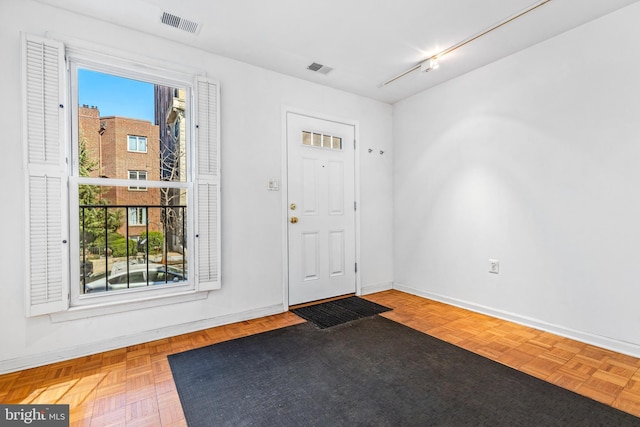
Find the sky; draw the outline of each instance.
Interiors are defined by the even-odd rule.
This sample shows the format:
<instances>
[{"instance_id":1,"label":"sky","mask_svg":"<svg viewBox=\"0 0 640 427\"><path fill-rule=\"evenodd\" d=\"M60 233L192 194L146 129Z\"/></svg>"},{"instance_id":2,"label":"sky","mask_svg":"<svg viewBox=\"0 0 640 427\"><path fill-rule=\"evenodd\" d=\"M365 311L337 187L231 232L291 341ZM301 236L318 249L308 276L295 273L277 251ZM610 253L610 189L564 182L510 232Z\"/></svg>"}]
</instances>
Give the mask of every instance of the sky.
<instances>
[{"instance_id":1,"label":"sky","mask_svg":"<svg viewBox=\"0 0 640 427\"><path fill-rule=\"evenodd\" d=\"M116 116L146 120L154 123L155 119L154 112L154 84L133 80L83 69L78 69L79 105L97 106L101 116Z\"/></svg>"}]
</instances>

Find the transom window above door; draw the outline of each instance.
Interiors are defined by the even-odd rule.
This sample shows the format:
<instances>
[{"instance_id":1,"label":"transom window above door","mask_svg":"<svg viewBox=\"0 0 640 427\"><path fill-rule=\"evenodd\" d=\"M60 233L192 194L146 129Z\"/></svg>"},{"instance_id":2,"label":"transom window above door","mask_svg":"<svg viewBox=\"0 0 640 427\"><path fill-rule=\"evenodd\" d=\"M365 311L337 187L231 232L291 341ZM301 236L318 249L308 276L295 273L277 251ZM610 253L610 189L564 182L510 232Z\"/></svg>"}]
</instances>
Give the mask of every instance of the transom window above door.
<instances>
[{"instance_id":1,"label":"transom window above door","mask_svg":"<svg viewBox=\"0 0 640 427\"><path fill-rule=\"evenodd\" d=\"M342 138L335 136L328 135L320 133L308 131L302 131L302 144L313 147L336 150L342 150Z\"/></svg>"}]
</instances>

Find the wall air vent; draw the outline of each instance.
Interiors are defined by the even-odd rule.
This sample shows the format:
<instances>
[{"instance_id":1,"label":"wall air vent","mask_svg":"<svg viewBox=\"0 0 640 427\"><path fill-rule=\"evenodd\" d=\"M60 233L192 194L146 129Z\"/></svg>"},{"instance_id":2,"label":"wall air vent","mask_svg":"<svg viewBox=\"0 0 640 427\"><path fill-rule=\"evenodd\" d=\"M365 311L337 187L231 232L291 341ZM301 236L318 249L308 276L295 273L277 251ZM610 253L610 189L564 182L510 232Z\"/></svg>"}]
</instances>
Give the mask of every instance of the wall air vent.
<instances>
[{"instance_id":1,"label":"wall air vent","mask_svg":"<svg viewBox=\"0 0 640 427\"><path fill-rule=\"evenodd\" d=\"M308 70L322 74L326 75L327 74L333 70L333 68L320 64L313 62L315 63L313 63L307 67Z\"/></svg>"},{"instance_id":2,"label":"wall air vent","mask_svg":"<svg viewBox=\"0 0 640 427\"><path fill-rule=\"evenodd\" d=\"M198 22L191 21L169 13L164 11L161 20L162 23L194 34L198 32L199 26Z\"/></svg>"}]
</instances>

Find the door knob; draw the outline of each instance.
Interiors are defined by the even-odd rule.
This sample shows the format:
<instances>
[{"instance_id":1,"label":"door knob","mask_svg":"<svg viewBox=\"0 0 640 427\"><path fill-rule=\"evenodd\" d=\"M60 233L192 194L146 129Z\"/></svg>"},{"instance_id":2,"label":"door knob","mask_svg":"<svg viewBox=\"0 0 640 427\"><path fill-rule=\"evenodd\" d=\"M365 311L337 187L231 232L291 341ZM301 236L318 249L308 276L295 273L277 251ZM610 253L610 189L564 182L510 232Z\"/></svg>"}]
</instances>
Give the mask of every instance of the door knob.
<instances>
[{"instance_id":1,"label":"door knob","mask_svg":"<svg viewBox=\"0 0 640 427\"><path fill-rule=\"evenodd\" d=\"M290 219L290 223L294 224L298 222L298 218L294 216L295 217L291 217Z\"/></svg>"}]
</instances>

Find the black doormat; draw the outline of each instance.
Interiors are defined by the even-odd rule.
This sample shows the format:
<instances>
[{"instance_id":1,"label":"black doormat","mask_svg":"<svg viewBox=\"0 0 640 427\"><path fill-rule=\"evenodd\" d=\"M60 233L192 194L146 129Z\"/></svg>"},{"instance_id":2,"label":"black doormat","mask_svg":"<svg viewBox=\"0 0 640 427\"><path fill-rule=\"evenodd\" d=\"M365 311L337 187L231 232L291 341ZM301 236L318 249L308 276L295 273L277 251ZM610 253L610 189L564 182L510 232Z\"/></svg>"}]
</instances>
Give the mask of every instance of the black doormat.
<instances>
[{"instance_id":1,"label":"black doormat","mask_svg":"<svg viewBox=\"0 0 640 427\"><path fill-rule=\"evenodd\" d=\"M169 361L188 425L192 427L225 426L460 426L532 426L541 427L640 426L640 419L633 416L538 379L379 316L373 316L323 330L306 323L237 339L169 356Z\"/></svg>"},{"instance_id":2,"label":"black doormat","mask_svg":"<svg viewBox=\"0 0 640 427\"><path fill-rule=\"evenodd\" d=\"M295 314L313 323L322 329L370 316L392 310L389 308L354 296L313 305L298 308L290 310Z\"/></svg>"}]
</instances>

